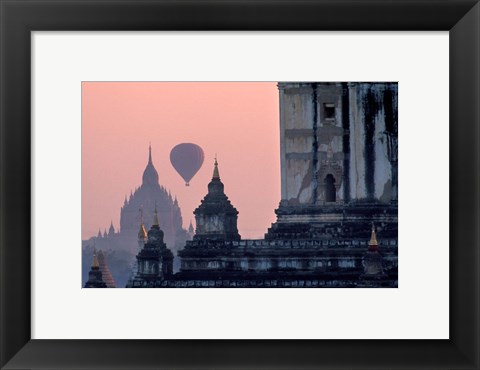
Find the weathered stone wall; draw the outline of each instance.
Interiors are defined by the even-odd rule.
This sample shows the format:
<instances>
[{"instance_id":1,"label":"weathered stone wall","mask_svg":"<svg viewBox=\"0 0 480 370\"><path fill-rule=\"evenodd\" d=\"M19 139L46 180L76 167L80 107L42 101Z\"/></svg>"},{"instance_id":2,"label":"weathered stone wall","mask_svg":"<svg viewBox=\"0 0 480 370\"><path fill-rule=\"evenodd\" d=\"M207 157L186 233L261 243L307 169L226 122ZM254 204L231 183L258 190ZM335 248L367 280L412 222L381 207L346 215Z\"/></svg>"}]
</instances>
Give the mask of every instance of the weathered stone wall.
<instances>
[{"instance_id":1,"label":"weathered stone wall","mask_svg":"<svg viewBox=\"0 0 480 370\"><path fill-rule=\"evenodd\" d=\"M398 95L398 88L396 83L349 83L349 100L354 104L350 104L351 127L350 144L350 195L351 199L364 200L374 200L387 203L397 198L392 193L393 180L392 175L397 165L397 147L391 147L392 135L396 142L398 131L397 117Z\"/></svg>"},{"instance_id":2,"label":"weathered stone wall","mask_svg":"<svg viewBox=\"0 0 480 370\"><path fill-rule=\"evenodd\" d=\"M392 147L392 136L396 140L397 128L397 83L279 83L280 101L280 109L282 205L293 205L324 204L333 200L328 195L327 175L334 179L335 193L335 202L346 202L364 200L388 203L395 197L392 193L395 181L392 166L397 166L396 157L396 141Z\"/></svg>"},{"instance_id":3,"label":"weathered stone wall","mask_svg":"<svg viewBox=\"0 0 480 370\"><path fill-rule=\"evenodd\" d=\"M243 273L248 274L248 279L256 278L258 274L267 274L272 278L279 279L290 276L287 274L316 276L323 274L329 274L350 273L358 275L363 272L362 262L369 243L365 240L351 239L324 239L313 240L247 240L228 242L200 241L189 241L184 249L179 252L181 259L181 266L180 275L192 278L196 274L200 274L205 278L212 276L228 276L228 273ZM385 269L396 273L397 239L382 239L381 244L381 252L385 262Z\"/></svg>"},{"instance_id":4,"label":"weathered stone wall","mask_svg":"<svg viewBox=\"0 0 480 370\"><path fill-rule=\"evenodd\" d=\"M347 288L376 287L393 288L398 286L398 281L394 279L386 279L372 283L366 282L358 279L357 276L341 276L331 277L330 275L329 279L323 278L293 278L289 279L285 278L280 279L268 278L245 279L241 278L209 279L184 279L178 278L170 280L159 281L154 284L142 286L138 287L177 288Z\"/></svg>"},{"instance_id":5,"label":"weathered stone wall","mask_svg":"<svg viewBox=\"0 0 480 370\"><path fill-rule=\"evenodd\" d=\"M398 239L398 211L395 205L360 203L336 204L325 206L311 205L301 206L282 206L276 210L277 220L268 230L265 238L270 240L275 239L320 239L324 238L362 240L370 237L372 222L384 238Z\"/></svg>"},{"instance_id":6,"label":"weathered stone wall","mask_svg":"<svg viewBox=\"0 0 480 370\"><path fill-rule=\"evenodd\" d=\"M283 84L279 84L280 98L281 164L282 199L289 199L293 202L304 203L312 202L311 196L313 191L311 174L313 173L313 165L312 148L314 144L313 128L312 125L315 121L313 96L314 90L310 84L305 84L297 83L295 84L290 84L284 89Z\"/></svg>"}]
</instances>

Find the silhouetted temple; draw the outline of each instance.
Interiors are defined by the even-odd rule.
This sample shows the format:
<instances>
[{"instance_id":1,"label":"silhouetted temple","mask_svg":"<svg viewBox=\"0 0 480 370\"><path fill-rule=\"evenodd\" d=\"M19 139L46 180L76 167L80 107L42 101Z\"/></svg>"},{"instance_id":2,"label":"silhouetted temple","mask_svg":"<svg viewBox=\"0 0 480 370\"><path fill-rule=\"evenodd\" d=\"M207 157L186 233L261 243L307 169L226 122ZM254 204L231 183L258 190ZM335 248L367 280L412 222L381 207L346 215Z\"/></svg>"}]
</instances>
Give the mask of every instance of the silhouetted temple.
<instances>
[{"instance_id":1,"label":"silhouetted temple","mask_svg":"<svg viewBox=\"0 0 480 370\"><path fill-rule=\"evenodd\" d=\"M103 252L100 249L97 254L98 261L99 263L99 267L102 274L102 279L105 283L108 289L109 288L115 288L116 286L115 282L108 266Z\"/></svg>"},{"instance_id":2,"label":"silhouetted temple","mask_svg":"<svg viewBox=\"0 0 480 370\"><path fill-rule=\"evenodd\" d=\"M129 278L130 269L120 263L125 260L133 260L138 251L138 231L141 215L146 220L152 220L156 208L160 224L159 227L163 230L165 242L172 250L176 251L182 248L187 240L191 238L184 228L181 213L177 199L159 183L159 175L153 164L151 147L149 148L147 164L143 173L141 186L133 191L128 198L126 197L120 211L120 230L115 230L113 223L103 233L99 230L98 235L82 242L84 248L94 241L100 250L115 252L115 256L119 261L110 261L110 268L120 286L124 286ZM144 225L148 229L150 225ZM84 260L84 264L89 263ZM178 261L177 270L179 265Z\"/></svg>"},{"instance_id":3,"label":"silhouetted temple","mask_svg":"<svg viewBox=\"0 0 480 370\"><path fill-rule=\"evenodd\" d=\"M202 201L200 205L194 212L196 223L196 230L194 240L229 241L240 240L240 236L238 232L237 225L238 211L233 206L224 192L224 186L220 179L217 160L215 158L214 169L212 179L208 186L208 192Z\"/></svg>"},{"instance_id":4,"label":"silhouetted temple","mask_svg":"<svg viewBox=\"0 0 480 370\"><path fill-rule=\"evenodd\" d=\"M141 288L160 287L164 280L170 278L173 274L173 254L166 246L164 242L164 234L159 225L157 212L155 211L152 225L147 234L147 239L142 248L136 257L137 261L137 270L133 278L129 280L126 287L137 288Z\"/></svg>"},{"instance_id":5,"label":"silhouetted temple","mask_svg":"<svg viewBox=\"0 0 480 370\"><path fill-rule=\"evenodd\" d=\"M371 223L375 223L384 238L397 240L398 224L397 194L398 142L397 101L398 83L279 83L280 98L281 168L281 203L276 211L277 221L268 231L266 239L273 240L280 239L367 238Z\"/></svg>"},{"instance_id":6,"label":"silhouetted temple","mask_svg":"<svg viewBox=\"0 0 480 370\"><path fill-rule=\"evenodd\" d=\"M231 220L219 211L214 223L209 226L210 234L199 230L192 241L187 241L185 248L178 252L181 262L181 271L173 275L163 275L157 277L155 286L160 287L391 287L396 286L397 268L396 239L382 238L383 246L379 246L375 229L371 229L370 241L360 238L336 238L328 237L312 239L295 238L270 240L243 240L236 238L219 237L220 231L236 223L237 215ZM218 210L233 207L225 196L224 200L217 205ZM235 236L236 227L230 230Z\"/></svg>"},{"instance_id":7,"label":"silhouetted temple","mask_svg":"<svg viewBox=\"0 0 480 370\"><path fill-rule=\"evenodd\" d=\"M187 231L182 228L183 223L180 209L176 197L172 198L171 194L164 187L159 184L159 176L152 162L151 147L149 147L149 153L148 162L142 177L142 185L131 194L128 200L125 196L124 206L121 208L120 223L120 234L127 234L131 236L132 241L136 241L139 221L139 209L141 209L145 220L152 220L154 215L155 209L158 213L159 225L165 234L165 240L168 245L172 247L181 247L187 238ZM147 223L146 228L150 227Z\"/></svg>"},{"instance_id":8,"label":"silhouetted temple","mask_svg":"<svg viewBox=\"0 0 480 370\"><path fill-rule=\"evenodd\" d=\"M91 264L91 269L89 273L89 278L87 282L85 284L84 288L107 288L107 284L103 281L102 276L102 272L101 272L97 255L95 248L94 247L92 266Z\"/></svg>"},{"instance_id":9,"label":"silhouetted temple","mask_svg":"<svg viewBox=\"0 0 480 370\"><path fill-rule=\"evenodd\" d=\"M181 261L180 272L173 274L168 273L168 255L164 258L166 248L163 243L148 241L137 257L140 283L158 287L398 287L398 239L397 172L398 160L397 83L279 83L280 97L281 198L277 213L277 220L261 240L242 240L237 229L238 213L225 194L216 159L208 193L195 211L196 227L195 236L177 253ZM148 266L158 266L145 275L145 267L140 266L144 254L149 262ZM155 252L144 253L149 243L156 245Z\"/></svg>"},{"instance_id":10,"label":"silhouetted temple","mask_svg":"<svg viewBox=\"0 0 480 370\"><path fill-rule=\"evenodd\" d=\"M281 201L276 211L277 219L262 240L241 240L236 226L238 213L225 195L216 160L212 180L208 186L208 193L195 211L197 229L194 237L178 254L181 260L181 271L162 281L161 287L396 287L398 283L398 237L397 174L398 160L397 83L279 83L280 97Z\"/></svg>"}]
</instances>

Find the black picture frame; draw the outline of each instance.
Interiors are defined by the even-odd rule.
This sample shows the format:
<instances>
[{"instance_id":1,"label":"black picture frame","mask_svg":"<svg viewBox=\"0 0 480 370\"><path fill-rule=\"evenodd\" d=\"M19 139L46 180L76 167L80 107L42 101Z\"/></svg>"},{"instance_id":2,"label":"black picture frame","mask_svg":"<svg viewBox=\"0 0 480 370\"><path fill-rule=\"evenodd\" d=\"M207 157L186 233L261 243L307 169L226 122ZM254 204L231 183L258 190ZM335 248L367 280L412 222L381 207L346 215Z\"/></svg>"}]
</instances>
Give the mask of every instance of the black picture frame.
<instances>
[{"instance_id":1,"label":"black picture frame","mask_svg":"<svg viewBox=\"0 0 480 370\"><path fill-rule=\"evenodd\" d=\"M206 1L176 0L141 1L123 0L0 0L1 49L0 130L0 218L0 368L5 369L164 369L171 368L304 369L317 368L480 369L479 268L479 164L480 142L479 117L480 87L479 61L480 55L480 5L474 0L389 0L270 0L249 1L245 0ZM38 30L272 30L389 30L450 31L450 164L450 198L437 200L450 203L450 340L440 340L130 340L31 340L31 321L31 168L31 31ZM358 320L376 320L374 315ZM436 125L432 121L432 141Z\"/></svg>"}]
</instances>

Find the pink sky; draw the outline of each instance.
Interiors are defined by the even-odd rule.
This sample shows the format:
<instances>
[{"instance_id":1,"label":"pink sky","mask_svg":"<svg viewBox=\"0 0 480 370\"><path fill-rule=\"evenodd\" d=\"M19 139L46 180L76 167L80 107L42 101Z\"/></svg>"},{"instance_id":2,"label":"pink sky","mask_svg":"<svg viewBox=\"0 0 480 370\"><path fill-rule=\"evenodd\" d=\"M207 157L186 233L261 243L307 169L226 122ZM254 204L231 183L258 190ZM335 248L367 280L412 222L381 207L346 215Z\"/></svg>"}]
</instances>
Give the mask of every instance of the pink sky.
<instances>
[{"instance_id":1,"label":"pink sky","mask_svg":"<svg viewBox=\"0 0 480 370\"><path fill-rule=\"evenodd\" d=\"M119 226L120 210L126 194L141 184L142 175L148 159L148 146L151 141L153 163L159 174L159 182L177 196L182 213L184 228L194 219L193 212L207 192L207 185L211 178L215 153L217 154L221 179L225 186L225 193L239 212L238 227L242 238L261 238L276 218L274 212L280 200L279 120L278 91L275 82L83 82L82 87L82 238L86 239L97 234L99 229L109 228L111 219L116 230ZM170 163L170 150L176 145L185 142L195 143L203 148L206 161L187 187Z\"/></svg>"}]
</instances>

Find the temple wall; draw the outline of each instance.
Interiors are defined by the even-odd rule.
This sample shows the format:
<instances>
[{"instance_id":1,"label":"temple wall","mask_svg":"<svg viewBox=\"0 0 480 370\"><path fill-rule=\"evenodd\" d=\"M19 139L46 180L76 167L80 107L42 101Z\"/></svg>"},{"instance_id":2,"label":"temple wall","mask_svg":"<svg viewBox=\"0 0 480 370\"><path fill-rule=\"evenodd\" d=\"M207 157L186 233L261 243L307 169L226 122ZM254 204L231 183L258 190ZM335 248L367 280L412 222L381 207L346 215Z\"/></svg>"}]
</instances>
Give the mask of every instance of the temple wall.
<instances>
[{"instance_id":1,"label":"temple wall","mask_svg":"<svg viewBox=\"0 0 480 370\"><path fill-rule=\"evenodd\" d=\"M279 240L271 241L263 240L247 240L227 242L197 241L188 241L185 249L180 251L181 261L181 273L206 271L212 273L223 271L231 271L259 273L267 272L274 276L276 271L298 271L318 274L325 272L353 270L358 273L362 268L362 260L368 247L368 241L355 239L291 240ZM382 252L388 260L389 255L396 256L397 239L381 239L380 243Z\"/></svg>"},{"instance_id":2,"label":"temple wall","mask_svg":"<svg viewBox=\"0 0 480 370\"><path fill-rule=\"evenodd\" d=\"M288 90L283 90L279 84L280 92L280 104L281 110L280 114L281 148L281 164L282 196L294 202L306 203L311 201L312 193L312 185L311 178L307 177L312 173L312 161L311 148L313 144L312 129L312 123L314 120L314 114L312 94L313 90L309 84L290 84Z\"/></svg>"},{"instance_id":3,"label":"temple wall","mask_svg":"<svg viewBox=\"0 0 480 370\"><path fill-rule=\"evenodd\" d=\"M388 133L392 129L386 124L389 118L397 120L390 115L397 110L397 84L384 83L352 83L350 87L350 99L357 103L350 106L351 116L351 128L355 134L350 137L351 152L350 161L351 198L357 200L373 200L388 204L392 199L392 164L389 158L388 139ZM385 100L387 90L394 92L388 96L389 101ZM390 112L386 112L386 106L391 106Z\"/></svg>"},{"instance_id":4,"label":"temple wall","mask_svg":"<svg viewBox=\"0 0 480 370\"><path fill-rule=\"evenodd\" d=\"M226 231L224 226L224 218L219 215L209 215L209 217L196 216L196 225L197 229L196 233L199 234L210 234L208 233L214 234L223 233Z\"/></svg>"},{"instance_id":5,"label":"temple wall","mask_svg":"<svg viewBox=\"0 0 480 370\"><path fill-rule=\"evenodd\" d=\"M350 164L350 170L349 174L351 191L350 195L351 199L358 199L363 198L366 193L365 186L365 172L364 149L363 143L365 135L364 125L356 124L352 124L350 127L350 156L349 160ZM358 103L362 98L359 94L357 89L349 89L350 97L350 102L356 102L356 104L351 104L349 109L350 119L351 122L361 122L364 115L363 105Z\"/></svg>"},{"instance_id":6,"label":"temple wall","mask_svg":"<svg viewBox=\"0 0 480 370\"><path fill-rule=\"evenodd\" d=\"M398 286L398 282L395 278L381 281L372 286L367 284L356 277L349 276L349 277L338 276L327 279L323 278L308 278L278 279L266 277L267 278L245 279L240 278L212 279L194 279L175 279L151 282L145 282L141 285L135 286L137 288L343 288L372 287L393 288Z\"/></svg>"},{"instance_id":7,"label":"temple wall","mask_svg":"<svg viewBox=\"0 0 480 370\"><path fill-rule=\"evenodd\" d=\"M361 200L389 203L392 199L392 150L396 152L396 146L392 149L387 132L396 132L397 90L397 83L279 83L280 97L280 108L282 205L300 205L323 204L330 201L327 196L327 175L331 175L335 181L335 202L339 203Z\"/></svg>"}]
</instances>

